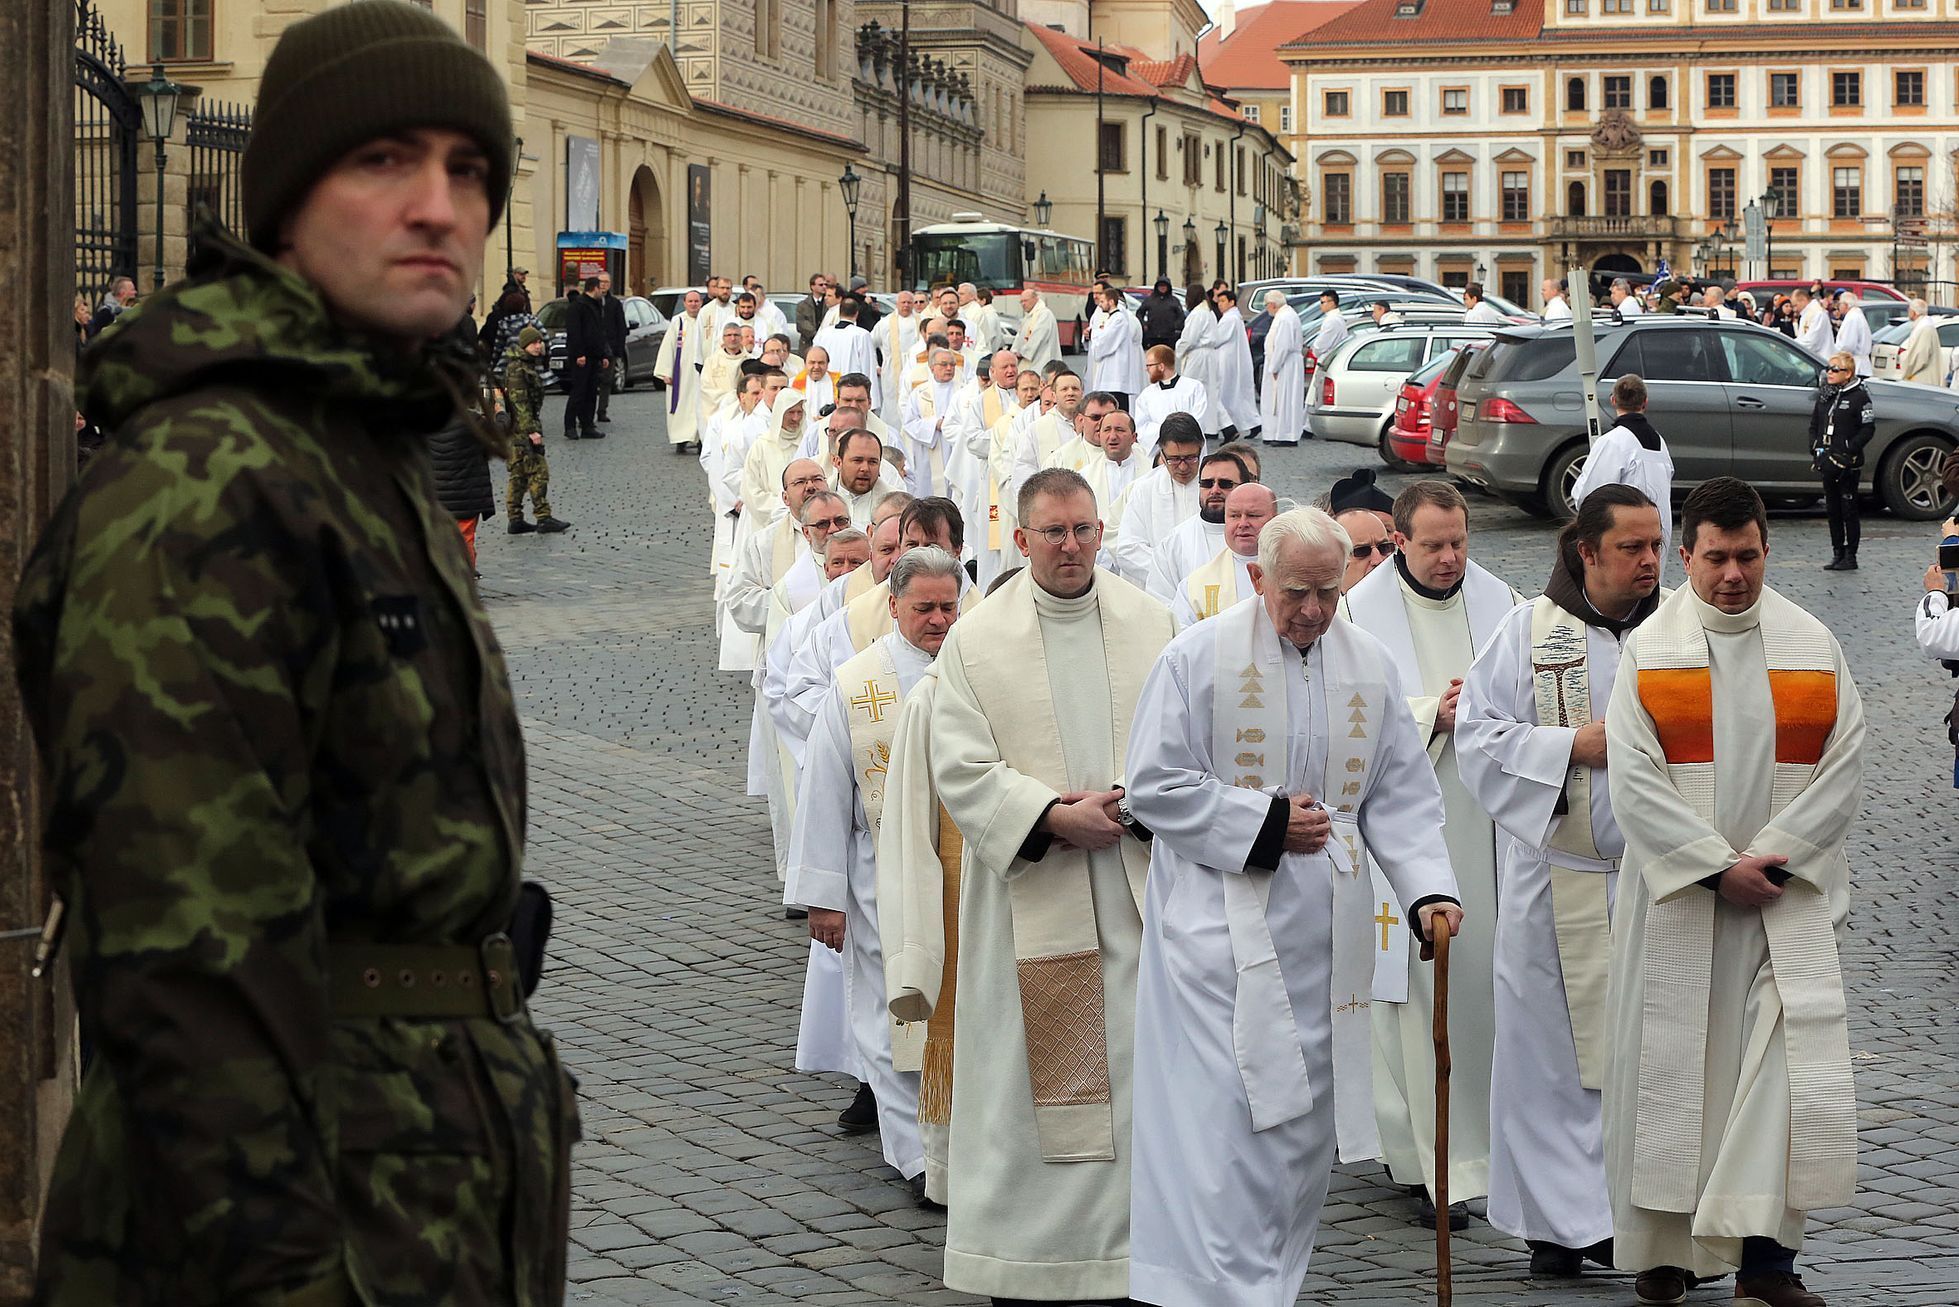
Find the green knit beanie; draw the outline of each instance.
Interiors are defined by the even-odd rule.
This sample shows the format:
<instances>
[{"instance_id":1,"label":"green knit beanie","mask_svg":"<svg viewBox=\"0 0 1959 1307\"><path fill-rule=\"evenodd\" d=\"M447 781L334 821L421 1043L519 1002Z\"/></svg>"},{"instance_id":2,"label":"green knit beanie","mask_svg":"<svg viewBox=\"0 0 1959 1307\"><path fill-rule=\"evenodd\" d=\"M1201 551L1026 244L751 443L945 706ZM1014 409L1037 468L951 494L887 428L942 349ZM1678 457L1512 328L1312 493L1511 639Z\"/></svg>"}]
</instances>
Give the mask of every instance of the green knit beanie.
<instances>
[{"instance_id":1,"label":"green knit beanie","mask_svg":"<svg viewBox=\"0 0 1959 1307\"><path fill-rule=\"evenodd\" d=\"M379 137L415 128L446 127L472 136L488 155L490 224L493 228L504 207L513 166L513 130L505 88L490 63L431 12L405 0L353 0L287 27L265 66L252 131L241 168L244 215L251 244L268 253L274 249L281 220L303 201L313 185L349 151Z\"/></svg>"}]
</instances>

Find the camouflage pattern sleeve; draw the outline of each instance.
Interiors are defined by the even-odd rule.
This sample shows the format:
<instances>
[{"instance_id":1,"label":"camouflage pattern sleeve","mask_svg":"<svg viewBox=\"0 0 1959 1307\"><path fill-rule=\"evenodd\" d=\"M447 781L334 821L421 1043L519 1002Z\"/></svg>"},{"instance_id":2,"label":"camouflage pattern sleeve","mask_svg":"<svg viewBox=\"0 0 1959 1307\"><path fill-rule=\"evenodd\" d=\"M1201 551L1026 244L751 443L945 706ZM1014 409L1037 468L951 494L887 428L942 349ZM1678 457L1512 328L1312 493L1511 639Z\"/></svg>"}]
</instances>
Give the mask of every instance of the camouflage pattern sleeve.
<instances>
[{"instance_id":1,"label":"camouflage pattern sleeve","mask_svg":"<svg viewBox=\"0 0 1959 1307\"><path fill-rule=\"evenodd\" d=\"M507 402L511 408L513 422L512 433L519 439L531 433L543 431L539 389L530 361L514 349L507 357L503 377Z\"/></svg>"}]
</instances>

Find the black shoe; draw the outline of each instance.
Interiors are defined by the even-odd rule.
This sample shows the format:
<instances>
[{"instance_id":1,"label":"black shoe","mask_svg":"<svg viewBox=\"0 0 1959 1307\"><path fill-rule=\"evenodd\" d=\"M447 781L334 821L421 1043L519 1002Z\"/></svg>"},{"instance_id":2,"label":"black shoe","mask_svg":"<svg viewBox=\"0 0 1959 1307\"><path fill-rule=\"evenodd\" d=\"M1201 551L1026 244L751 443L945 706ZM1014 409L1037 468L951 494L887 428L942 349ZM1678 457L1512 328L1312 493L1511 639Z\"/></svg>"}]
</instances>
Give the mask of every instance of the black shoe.
<instances>
[{"instance_id":1,"label":"black shoe","mask_svg":"<svg viewBox=\"0 0 1959 1307\"><path fill-rule=\"evenodd\" d=\"M915 1205L921 1209L931 1211L946 1211L945 1205L932 1200L927 1196L925 1175L922 1171L920 1174L911 1178L909 1184Z\"/></svg>"},{"instance_id":2,"label":"black shoe","mask_svg":"<svg viewBox=\"0 0 1959 1307\"><path fill-rule=\"evenodd\" d=\"M508 533L515 535L531 533L539 529L523 517L519 516L509 519Z\"/></svg>"},{"instance_id":3,"label":"black shoe","mask_svg":"<svg viewBox=\"0 0 1959 1307\"><path fill-rule=\"evenodd\" d=\"M609 423L609 413L602 411L595 415L595 421L601 423Z\"/></svg>"},{"instance_id":4,"label":"black shoe","mask_svg":"<svg viewBox=\"0 0 1959 1307\"><path fill-rule=\"evenodd\" d=\"M1858 570L1858 566L1855 555L1846 552L1824 566L1823 570L1835 572Z\"/></svg>"},{"instance_id":5,"label":"black shoe","mask_svg":"<svg viewBox=\"0 0 1959 1307\"><path fill-rule=\"evenodd\" d=\"M1608 1238L1581 1250L1582 1259L1591 1261L1608 1270L1614 1268L1613 1255L1613 1240Z\"/></svg>"},{"instance_id":6,"label":"black shoe","mask_svg":"<svg viewBox=\"0 0 1959 1307\"><path fill-rule=\"evenodd\" d=\"M1417 1216L1416 1225L1431 1229L1436 1225L1437 1213L1433 1201L1425 1186L1408 1186L1409 1195L1415 1199L1417 1206ZM1468 1229L1469 1215L1465 1204L1457 1203L1450 1206L1449 1227L1452 1232Z\"/></svg>"},{"instance_id":7,"label":"black shoe","mask_svg":"<svg viewBox=\"0 0 1959 1307\"><path fill-rule=\"evenodd\" d=\"M840 1128L845 1134L858 1134L875 1132L879 1129L876 1098L868 1084L860 1084L853 1102L839 1114L837 1121Z\"/></svg>"},{"instance_id":8,"label":"black shoe","mask_svg":"<svg viewBox=\"0 0 1959 1307\"><path fill-rule=\"evenodd\" d=\"M600 431L595 427L588 427L583 431L581 439L601 439L605 438L607 433Z\"/></svg>"},{"instance_id":9,"label":"black shoe","mask_svg":"<svg viewBox=\"0 0 1959 1307\"><path fill-rule=\"evenodd\" d=\"M538 519L535 529L542 533L557 533L565 531L571 525L562 519L558 519L553 516L546 516Z\"/></svg>"},{"instance_id":10,"label":"black shoe","mask_svg":"<svg viewBox=\"0 0 1959 1307\"><path fill-rule=\"evenodd\" d=\"M809 915L806 909L796 906L785 907L784 916L785 920L798 921L807 920Z\"/></svg>"},{"instance_id":11,"label":"black shoe","mask_svg":"<svg viewBox=\"0 0 1959 1307\"><path fill-rule=\"evenodd\" d=\"M581 439L578 431L574 429L568 429L562 434L565 440L574 440Z\"/></svg>"},{"instance_id":12,"label":"black shoe","mask_svg":"<svg viewBox=\"0 0 1959 1307\"><path fill-rule=\"evenodd\" d=\"M1529 1273L1533 1278L1575 1278L1582 1274L1583 1255L1580 1251L1547 1241L1530 1240L1528 1244L1531 1250Z\"/></svg>"},{"instance_id":13,"label":"black shoe","mask_svg":"<svg viewBox=\"0 0 1959 1307\"><path fill-rule=\"evenodd\" d=\"M1641 1307L1675 1307L1686 1300L1689 1276L1681 1267L1662 1266L1639 1272L1635 1281L1636 1298Z\"/></svg>"},{"instance_id":14,"label":"black shoe","mask_svg":"<svg viewBox=\"0 0 1959 1307\"><path fill-rule=\"evenodd\" d=\"M1808 1290L1799 1275L1784 1270L1739 1274L1736 1294L1737 1298L1750 1298L1773 1307L1825 1307L1824 1300Z\"/></svg>"}]
</instances>

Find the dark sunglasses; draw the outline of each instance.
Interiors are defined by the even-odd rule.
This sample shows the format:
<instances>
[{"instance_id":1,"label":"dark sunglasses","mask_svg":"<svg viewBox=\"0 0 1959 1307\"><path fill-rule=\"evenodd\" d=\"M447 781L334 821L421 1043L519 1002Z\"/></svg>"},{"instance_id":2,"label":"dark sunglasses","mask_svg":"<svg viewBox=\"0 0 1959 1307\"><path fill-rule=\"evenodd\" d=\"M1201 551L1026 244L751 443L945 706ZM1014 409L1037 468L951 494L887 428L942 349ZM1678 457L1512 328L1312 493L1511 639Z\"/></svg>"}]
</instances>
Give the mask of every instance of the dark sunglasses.
<instances>
[{"instance_id":1,"label":"dark sunglasses","mask_svg":"<svg viewBox=\"0 0 1959 1307\"><path fill-rule=\"evenodd\" d=\"M1220 478L1200 478L1198 482L1201 488L1207 489L1221 487L1229 489L1236 487L1242 483L1236 480Z\"/></svg>"},{"instance_id":2,"label":"dark sunglasses","mask_svg":"<svg viewBox=\"0 0 1959 1307\"><path fill-rule=\"evenodd\" d=\"M1369 556L1370 552L1377 552L1383 558L1393 555L1396 551L1396 546L1392 540L1384 540L1370 544L1364 543L1353 546L1351 553L1351 558L1356 561L1363 561Z\"/></svg>"}]
</instances>

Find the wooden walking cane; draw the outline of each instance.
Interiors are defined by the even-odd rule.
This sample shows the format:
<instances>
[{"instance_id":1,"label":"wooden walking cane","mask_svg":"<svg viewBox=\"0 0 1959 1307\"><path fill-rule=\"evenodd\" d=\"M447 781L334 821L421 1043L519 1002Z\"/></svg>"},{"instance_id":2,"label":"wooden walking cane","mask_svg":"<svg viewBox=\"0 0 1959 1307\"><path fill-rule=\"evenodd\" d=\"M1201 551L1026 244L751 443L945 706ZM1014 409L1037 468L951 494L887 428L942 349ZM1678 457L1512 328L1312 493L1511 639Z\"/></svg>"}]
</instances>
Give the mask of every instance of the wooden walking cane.
<instances>
[{"instance_id":1,"label":"wooden walking cane","mask_svg":"<svg viewBox=\"0 0 1959 1307\"><path fill-rule=\"evenodd\" d=\"M1421 958L1434 961L1433 1037L1436 1072L1435 1100L1434 1201L1436 1216L1437 1302L1440 1307L1450 1307L1452 1299L1449 1198L1448 1194L1449 1118L1451 1059L1448 1026L1448 962L1450 941L1447 920L1438 913L1430 918L1434 940L1422 943Z\"/></svg>"}]
</instances>

